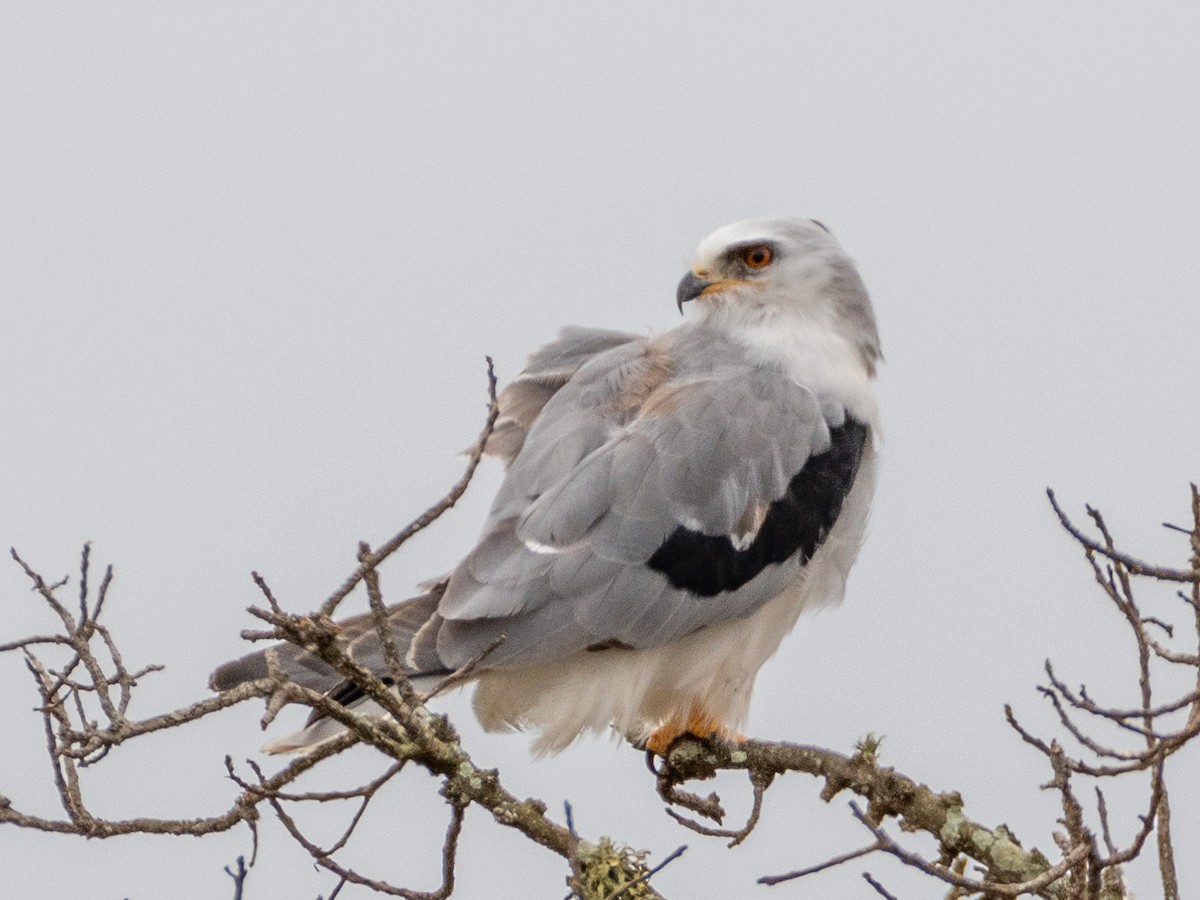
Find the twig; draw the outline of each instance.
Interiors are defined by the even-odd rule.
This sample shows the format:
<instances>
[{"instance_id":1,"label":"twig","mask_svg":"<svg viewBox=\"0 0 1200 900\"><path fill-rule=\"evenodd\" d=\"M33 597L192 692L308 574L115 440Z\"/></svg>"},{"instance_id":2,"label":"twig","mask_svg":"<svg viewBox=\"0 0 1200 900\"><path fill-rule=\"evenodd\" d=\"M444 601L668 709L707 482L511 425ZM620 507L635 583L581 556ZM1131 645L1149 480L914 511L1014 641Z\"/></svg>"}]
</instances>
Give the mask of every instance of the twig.
<instances>
[{"instance_id":1,"label":"twig","mask_svg":"<svg viewBox=\"0 0 1200 900\"><path fill-rule=\"evenodd\" d=\"M680 845L659 863L641 875L623 885L611 894L608 900L616 900L637 886L648 883L651 878L677 859L688 849L687 845Z\"/></svg>"},{"instance_id":2,"label":"twig","mask_svg":"<svg viewBox=\"0 0 1200 900\"><path fill-rule=\"evenodd\" d=\"M765 793L774 777L773 773L749 770L748 774L751 782L753 793L753 804L745 824L740 829L723 829L709 827L688 818L668 807L665 812L681 825L702 835L708 836L730 838L729 848L735 847L747 838L759 822ZM672 799L667 802L676 802L690 808L697 798L693 795L678 791L673 785L665 788L660 781L660 794ZM700 801L705 808L719 808L715 794L710 794L709 798Z\"/></svg>"},{"instance_id":3,"label":"twig","mask_svg":"<svg viewBox=\"0 0 1200 900\"><path fill-rule=\"evenodd\" d=\"M1095 552L1099 553L1122 565L1132 574L1142 575L1160 580L1169 581L1194 583L1198 577L1194 571L1155 566L1103 546L1080 531L1071 521L1058 504L1053 489L1047 489L1047 496L1063 528L1079 543Z\"/></svg>"},{"instance_id":4,"label":"twig","mask_svg":"<svg viewBox=\"0 0 1200 900\"><path fill-rule=\"evenodd\" d=\"M243 856L238 856L236 860L236 871L232 870L229 866L224 866L224 871L230 876L234 883L234 891L233 900L242 900L245 881L249 873Z\"/></svg>"},{"instance_id":5,"label":"twig","mask_svg":"<svg viewBox=\"0 0 1200 900\"><path fill-rule=\"evenodd\" d=\"M484 427L469 453L466 467L462 476L443 497L362 561L359 567L321 606L321 615L331 616L341 602L365 576L368 572L373 570L412 537L433 523L445 512L454 506L466 490L483 456L487 440L493 431L499 410L496 394L496 380L492 359L486 357L489 405Z\"/></svg>"},{"instance_id":6,"label":"twig","mask_svg":"<svg viewBox=\"0 0 1200 900\"><path fill-rule=\"evenodd\" d=\"M863 872L862 876L875 891L887 900L899 900L894 895L889 892L868 872Z\"/></svg>"},{"instance_id":7,"label":"twig","mask_svg":"<svg viewBox=\"0 0 1200 900\"><path fill-rule=\"evenodd\" d=\"M470 681L481 663L485 661L488 657L506 641L506 634L500 634L490 645L458 669L448 674L431 689L417 697L417 702L423 704L447 691L460 686Z\"/></svg>"},{"instance_id":8,"label":"twig","mask_svg":"<svg viewBox=\"0 0 1200 900\"><path fill-rule=\"evenodd\" d=\"M832 858L821 863L801 869L779 875L758 877L757 881L762 884L773 885L808 876L840 865L883 849L884 845L877 841L867 846Z\"/></svg>"}]
</instances>

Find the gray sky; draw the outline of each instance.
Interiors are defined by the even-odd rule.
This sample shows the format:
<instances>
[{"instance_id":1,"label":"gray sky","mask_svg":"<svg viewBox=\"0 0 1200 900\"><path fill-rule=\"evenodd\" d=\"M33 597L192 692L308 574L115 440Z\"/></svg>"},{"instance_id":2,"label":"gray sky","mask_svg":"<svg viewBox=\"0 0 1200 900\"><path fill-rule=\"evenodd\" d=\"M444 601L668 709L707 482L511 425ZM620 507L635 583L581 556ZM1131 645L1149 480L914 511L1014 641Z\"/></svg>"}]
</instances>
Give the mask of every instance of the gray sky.
<instances>
[{"instance_id":1,"label":"gray sky","mask_svg":"<svg viewBox=\"0 0 1200 900\"><path fill-rule=\"evenodd\" d=\"M312 609L350 570L357 540L383 541L453 482L484 414L483 355L493 354L502 380L565 323L642 330L676 324L673 290L698 240L718 225L756 215L806 215L824 220L856 259L873 296L887 359L878 382L887 440L870 535L842 607L803 619L758 680L749 733L844 749L869 731L885 734L883 761L936 788L962 790L969 814L1049 851L1055 798L1037 791L1050 773L1002 722L1006 700L1033 726L1049 730L1048 710L1033 690L1044 658L1115 703L1133 702L1132 654L1081 558L1057 528L1042 493L1051 484L1073 511L1092 501L1139 556L1183 566L1186 541L1158 524L1187 518L1187 481L1198 479L1200 151L1200 12L1194 3L924 4L746 3L565 5L21 5L0 8L0 538L49 576L74 571L83 540L118 571L107 619L131 663L166 662L167 672L147 680L134 711L145 715L201 697L209 669L241 651L256 568L295 611ZM793 775L771 789L761 829L738 850L681 830L662 813L640 753L606 740L584 740L554 759L530 761L527 735L480 735L461 696L446 703L478 764L499 767L514 793L573 803L584 835L609 834L661 857L683 842L692 848L658 880L669 897L875 897L858 875L866 867L905 900L943 893L880 859L770 890L753 881L870 842L839 799L824 806L812 780ZM95 843L2 830L0 856L14 897L214 898L231 894L221 867L250 849L246 831L200 840L134 838ZM246 707L208 725L130 745L89 775L93 809L109 816L215 814L235 795L220 760L255 752L259 710ZM414 887L433 887L445 817L433 783L412 772L376 811L356 856L374 874ZM476 813L467 820L458 896L563 896L564 866ZM54 810L32 689L18 658L5 658L0 787L23 807ZM488 468L454 513L387 565L383 583L392 600L450 567L472 542L500 473ZM314 897L334 885L267 825L249 897ZM13 565L0 566L4 639L52 627ZM1200 841L1200 770L1194 755L1175 766L1179 846ZM365 750L340 766L343 782L379 771ZM1180 852L1184 895L1200 892L1200 862ZM738 817L749 792L733 777L717 786ZM1124 803L1114 827L1127 840L1140 807ZM1131 871L1141 897L1156 895L1148 866Z\"/></svg>"}]
</instances>

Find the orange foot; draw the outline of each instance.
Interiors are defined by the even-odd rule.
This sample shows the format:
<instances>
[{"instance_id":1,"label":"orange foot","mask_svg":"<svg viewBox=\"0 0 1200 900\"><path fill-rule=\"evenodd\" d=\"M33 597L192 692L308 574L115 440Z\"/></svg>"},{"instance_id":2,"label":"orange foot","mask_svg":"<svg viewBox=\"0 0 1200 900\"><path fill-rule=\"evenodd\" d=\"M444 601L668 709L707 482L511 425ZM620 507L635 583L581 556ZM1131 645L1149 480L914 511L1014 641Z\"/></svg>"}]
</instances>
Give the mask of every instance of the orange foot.
<instances>
[{"instance_id":1,"label":"orange foot","mask_svg":"<svg viewBox=\"0 0 1200 900\"><path fill-rule=\"evenodd\" d=\"M687 734L704 739L712 738L742 742L746 740L745 735L732 733L721 724L701 710L690 712L686 723L673 719L656 729L648 738L645 745L646 750L659 756L665 758L673 742L682 735Z\"/></svg>"}]
</instances>

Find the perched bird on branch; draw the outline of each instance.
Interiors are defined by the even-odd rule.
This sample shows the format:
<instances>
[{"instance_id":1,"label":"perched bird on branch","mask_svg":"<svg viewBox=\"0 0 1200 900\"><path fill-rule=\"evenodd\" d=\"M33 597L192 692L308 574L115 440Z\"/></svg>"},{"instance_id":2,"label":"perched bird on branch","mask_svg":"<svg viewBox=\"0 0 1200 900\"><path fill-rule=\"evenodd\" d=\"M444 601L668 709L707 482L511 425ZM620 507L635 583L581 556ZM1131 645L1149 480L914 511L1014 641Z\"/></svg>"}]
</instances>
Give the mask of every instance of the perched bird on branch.
<instances>
[{"instance_id":1,"label":"perched bird on branch","mask_svg":"<svg viewBox=\"0 0 1200 900\"><path fill-rule=\"evenodd\" d=\"M388 621L408 674L419 690L476 659L474 708L485 728L537 728L536 752L561 750L582 732L611 728L661 754L680 733L733 737L746 719L754 677L806 609L840 600L864 532L874 482L878 423L873 381L881 350L869 297L853 264L826 228L812 219L744 221L718 230L700 243L693 268L680 281L674 301L691 315L675 329L647 336L573 327L531 356L525 369L499 396L500 416L485 448L508 468L478 543L436 589L391 607ZM300 648L284 645L274 651L291 678L346 702L366 702L330 666ZM358 661L385 677L388 670L372 619L368 614L344 622L340 638ZM304 752L343 730L337 722L318 718L298 733L273 740L264 748L274 752ZM265 650L219 667L210 682L218 691L267 674Z\"/></svg>"}]
</instances>

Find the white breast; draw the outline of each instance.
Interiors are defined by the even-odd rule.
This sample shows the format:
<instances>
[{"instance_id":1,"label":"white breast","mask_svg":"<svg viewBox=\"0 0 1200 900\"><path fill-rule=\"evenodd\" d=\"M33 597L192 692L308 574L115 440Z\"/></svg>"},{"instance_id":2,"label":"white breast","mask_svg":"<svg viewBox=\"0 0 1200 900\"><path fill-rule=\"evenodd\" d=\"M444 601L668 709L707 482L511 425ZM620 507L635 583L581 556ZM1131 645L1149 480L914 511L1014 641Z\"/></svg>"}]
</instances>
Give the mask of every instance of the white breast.
<instances>
[{"instance_id":1,"label":"white breast","mask_svg":"<svg viewBox=\"0 0 1200 900\"><path fill-rule=\"evenodd\" d=\"M747 618L706 628L678 642L652 649L587 652L559 661L517 669L491 670L480 676L474 707L485 729L534 727L542 730L533 752L555 752L564 748L583 731L601 731L610 727L633 740L642 740L664 721L687 718L692 710L702 710L733 734L745 724L754 679L761 666L773 655L805 609L841 601L847 576L861 545L875 482L875 449L869 437L855 481L832 531L794 583Z\"/></svg>"}]
</instances>

